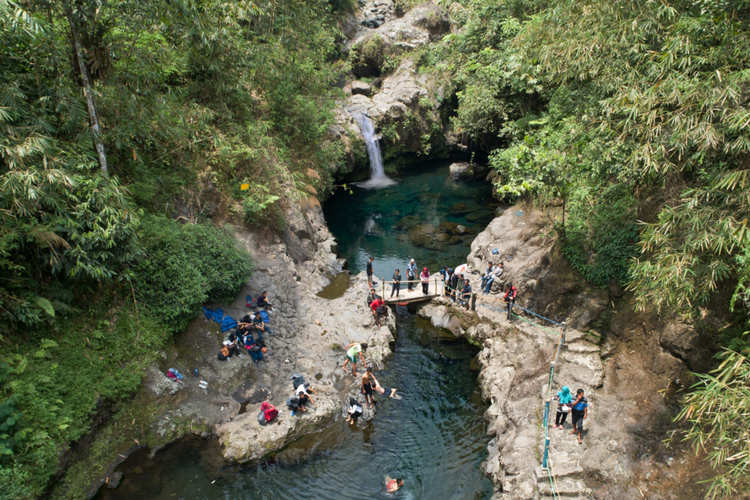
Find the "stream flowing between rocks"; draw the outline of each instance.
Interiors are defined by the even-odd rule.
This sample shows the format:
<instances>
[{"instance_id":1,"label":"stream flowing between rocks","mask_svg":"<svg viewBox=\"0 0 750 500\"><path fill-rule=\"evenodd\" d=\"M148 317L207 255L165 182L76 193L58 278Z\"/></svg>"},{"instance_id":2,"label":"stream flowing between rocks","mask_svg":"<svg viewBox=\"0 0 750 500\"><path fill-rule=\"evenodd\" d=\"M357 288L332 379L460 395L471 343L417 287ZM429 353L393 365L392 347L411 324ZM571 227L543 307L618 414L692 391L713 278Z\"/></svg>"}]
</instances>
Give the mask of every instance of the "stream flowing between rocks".
<instances>
[{"instance_id":1,"label":"stream flowing between rocks","mask_svg":"<svg viewBox=\"0 0 750 500\"><path fill-rule=\"evenodd\" d=\"M487 456L486 423L482 416L488 406L482 401L474 349L445 331L433 327L431 323L399 305L394 359L387 360L384 370L375 373L384 388L397 387L400 400L379 397L375 419L361 426L350 426L341 419L323 431L306 435L258 465L226 465L222 460L218 440L187 437L167 447L150 460L146 449L138 450L115 470L124 474L118 489L102 488L95 498L102 500L139 499L145 500L168 499L382 499L478 500L491 498L493 486L479 465ZM448 166L417 167L416 173L405 176L397 186L379 191L358 191L353 195L338 194L325 206L329 228L338 239L342 255L351 260L354 271L364 267L366 254L375 256L377 275L391 274L396 265L405 274L406 258L414 256L420 266L429 265L433 271L438 261L456 265L463 262L474 236L493 215L484 205L490 196L488 184L480 181L453 181L447 178ZM475 230L471 235L442 247L427 248L416 245L407 232L415 226L439 227L442 222L450 223L432 231L441 233L459 223ZM384 477L403 477L406 486L394 494L384 492ZM367 235L363 232L367 220L375 221ZM450 208L458 205L463 213L451 213ZM466 219L467 214L479 214L472 222ZM411 226L398 223L408 216ZM350 234L349 224L355 224L356 234ZM288 408L278 408L288 416Z\"/></svg>"}]
</instances>

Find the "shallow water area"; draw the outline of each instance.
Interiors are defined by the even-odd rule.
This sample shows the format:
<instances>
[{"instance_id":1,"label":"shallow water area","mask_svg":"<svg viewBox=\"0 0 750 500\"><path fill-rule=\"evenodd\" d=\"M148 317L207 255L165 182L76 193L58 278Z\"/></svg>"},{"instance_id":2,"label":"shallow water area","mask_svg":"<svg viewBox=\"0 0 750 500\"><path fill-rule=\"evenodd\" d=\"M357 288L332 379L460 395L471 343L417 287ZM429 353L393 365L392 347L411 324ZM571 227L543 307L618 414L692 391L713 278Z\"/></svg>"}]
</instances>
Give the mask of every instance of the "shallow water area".
<instances>
[{"instance_id":1,"label":"shallow water area","mask_svg":"<svg viewBox=\"0 0 750 500\"><path fill-rule=\"evenodd\" d=\"M338 298L344 295L350 284L351 277L348 272L341 272L334 277L330 284L325 287L315 295L319 297L331 300Z\"/></svg>"},{"instance_id":2,"label":"shallow water area","mask_svg":"<svg viewBox=\"0 0 750 500\"><path fill-rule=\"evenodd\" d=\"M188 437L160 452L150 461L147 450L140 450L115 470L123 472L122 484L115 490L102 488L96 498L101 500L140 499L243 499L315 499L368 499L481 500L491 498L493 487L479 467L487 455L486 423L481 416L488 406L482 401L476 373L469 368L476 352L463 342L434 328L429 321L412 315L400 306L395 356L376 376L384 388L397 387L400 400L378 396L375 420L361 426L351 426L340 420L326 430L305 436L261 464L247 466L225 465L220 458L218 441ZM405 487L394 494L384 492L385 476L405 478Z\"/></svg>"},{"instance_id":3,"label":"shallow water area","mask_svg":"<svg viewBox=\"0 0 750 500\"><path fill-rule=\"evenodd\" d=\"M427 266L432 273L447 265L454 268L464 262L474 238L495 217L495 210L501 204L492 197L492 185L484 180L484 173L470 180L453 180L449 174L449 161L436 161L414 166L404 172L396 185L379 189L364 189L354 186L352 193L340 188L324 205L325 217L329 228L338 241L340 256L348 260L351 273L356 274L364 270L369 256L373 256L375 276L390 281L395 269L399 269L404 279L407 262L414 257L419 270Z\"/></svg>"}]
</instances>

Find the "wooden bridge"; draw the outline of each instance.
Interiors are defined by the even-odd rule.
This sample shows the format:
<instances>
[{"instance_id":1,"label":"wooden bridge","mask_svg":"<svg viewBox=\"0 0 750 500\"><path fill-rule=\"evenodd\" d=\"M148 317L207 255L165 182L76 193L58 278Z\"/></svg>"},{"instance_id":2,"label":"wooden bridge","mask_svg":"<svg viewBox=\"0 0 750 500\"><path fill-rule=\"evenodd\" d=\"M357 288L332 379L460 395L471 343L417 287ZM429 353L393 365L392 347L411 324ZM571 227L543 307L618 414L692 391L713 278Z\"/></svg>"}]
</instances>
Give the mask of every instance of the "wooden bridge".
<instances>
[{"instance_id":1,"label":"wooden bridge","mask_svg":"<svg viewBox=\"0 0 750 500\"><path fill-rule=\"evenodd\" d=\"M423 294L421 281L417 282L412 282L413 287L411 291L408 290L408 284L405 279L401 283L398 299L395 295L391 298L391 281L378 280L378 285L375 287L377 292L381 294L386 305L405 305L405 304L429 301L443 294L443 283L438 274L437 279L431 277L428 289L428 294Z\"/></svg>"}]
</instances>

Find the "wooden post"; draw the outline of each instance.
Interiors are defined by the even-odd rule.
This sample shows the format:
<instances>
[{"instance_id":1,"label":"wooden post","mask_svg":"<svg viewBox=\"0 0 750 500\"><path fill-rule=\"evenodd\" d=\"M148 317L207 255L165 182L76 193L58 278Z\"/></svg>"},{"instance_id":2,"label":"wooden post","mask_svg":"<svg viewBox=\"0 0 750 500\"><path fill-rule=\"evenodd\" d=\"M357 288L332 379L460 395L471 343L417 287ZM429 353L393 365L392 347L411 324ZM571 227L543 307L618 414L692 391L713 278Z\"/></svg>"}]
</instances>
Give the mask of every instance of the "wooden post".
<instances>
[{"instance_id":1,"label":"wooden post","mask_svg":"<svg viewBox=\"0 0 750 500\"><path fill-rule=\"evenodd\" d=\"M474 293L472 293L471 298L471 310L474 311L476 310L476 294Z\"/></svg>"},{"instance_id":2,"label":"wooden post","mask_svg":"<svg viewBox=\"0 0 750 500\"><path fill-rule=\"evenodd\" d=\"M436 277L434 281L435 285L435 292L436 296L438 293L438 288L437 281Z\"/></svg>"},{"instance_id":3,"label":"wooden post","mask_svg":"<svg viewBox=\"0 0 750 500\"><path fill-rule=\"evenodd\" d=\"M381 279L383 286L383 294L382 296L384 301L385 299L385 280L383 279Z\"/></svg>"}]
</instances>

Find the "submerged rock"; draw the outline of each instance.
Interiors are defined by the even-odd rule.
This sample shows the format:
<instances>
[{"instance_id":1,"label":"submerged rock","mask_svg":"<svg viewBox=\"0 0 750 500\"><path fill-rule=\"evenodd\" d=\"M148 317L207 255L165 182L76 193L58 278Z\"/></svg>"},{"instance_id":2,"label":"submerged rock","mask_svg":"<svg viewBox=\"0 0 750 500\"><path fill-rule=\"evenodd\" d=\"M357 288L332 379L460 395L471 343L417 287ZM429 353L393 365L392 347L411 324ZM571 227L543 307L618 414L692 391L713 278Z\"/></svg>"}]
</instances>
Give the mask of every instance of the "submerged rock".
<instances>
[{"instance_id":1,"label":"submerged rock","mask_svg":"<svg viewBox=\"0 0 750 500\"><path fill-rule=\"evenodd\" d=\"M400 219L395 225L395 229L408 229L412 227L421 223L423 218L411 215L407 215Z\"/></svg>"},{"instance_id":2,"label":"submerged rock","mask_svg":"<svg viewBox=\"0 0 750 500\"><path fill-rule=\"evenodd\" d=\"M449 213L453 215L459 215L471 212L474 209L464 202L461 202L454 205L449 208Z\"/></svg>"}]
</instances>

